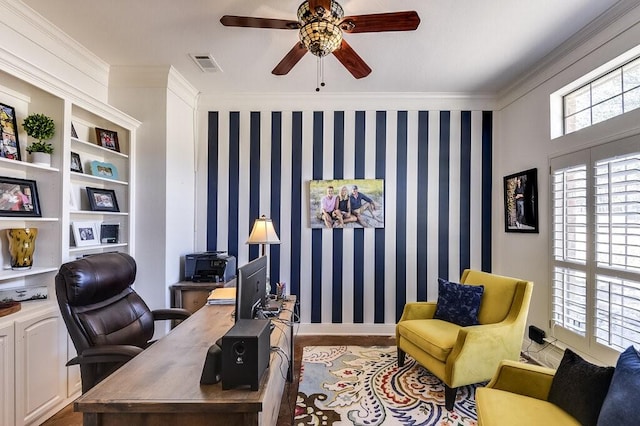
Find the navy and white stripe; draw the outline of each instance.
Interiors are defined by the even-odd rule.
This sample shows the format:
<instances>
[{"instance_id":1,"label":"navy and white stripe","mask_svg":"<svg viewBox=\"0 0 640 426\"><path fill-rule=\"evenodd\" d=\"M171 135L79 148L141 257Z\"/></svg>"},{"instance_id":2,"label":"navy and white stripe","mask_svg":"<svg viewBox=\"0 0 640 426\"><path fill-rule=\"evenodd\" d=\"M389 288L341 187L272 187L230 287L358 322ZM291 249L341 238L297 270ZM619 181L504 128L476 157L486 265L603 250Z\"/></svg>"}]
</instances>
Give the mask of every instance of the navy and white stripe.
<instances>
[{"instance_id":1,"label":"navy and white stripe","mask_svg":"<svg viewBox=\"0 0 640 426\"><path fill-rule=\"evenodd\" d=\"M302 323L363 323L392 324L396 322L406 301L436 299L438 277L458 279L461 271L468 267L489 271L491 266L491 211L492 111L398 111L213 111L209 113L208 155L207 250L228 250L241 265L258 256L259 247L245 245L253 222L262 213L273 219L282 244L268 247L271 281L286 281L289 291L300 298ZM335 179L385 179L385 229L310 229L309 224L309 180Z\"/></svg>"}]
</instances>

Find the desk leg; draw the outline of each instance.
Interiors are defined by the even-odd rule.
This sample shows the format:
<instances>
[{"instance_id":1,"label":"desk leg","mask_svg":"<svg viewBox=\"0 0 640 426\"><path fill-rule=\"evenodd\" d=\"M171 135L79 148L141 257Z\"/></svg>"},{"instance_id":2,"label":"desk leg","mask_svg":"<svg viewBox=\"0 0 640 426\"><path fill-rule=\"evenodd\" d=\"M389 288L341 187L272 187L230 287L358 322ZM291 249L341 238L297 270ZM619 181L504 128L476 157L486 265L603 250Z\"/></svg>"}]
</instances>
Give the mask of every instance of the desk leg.
<instances>
[{"instance_id":1,"label":"desk leg","mask_svg":"<svg viewBox=\"0 0 640 426\"><path fill-rule=\"evenodd\" d=\"M294 377L294 338L293 321L293 317L290 326L290 350L289 365L287 375L287 380L289 383L293 383Z\"/></svg>"}]
</instances>

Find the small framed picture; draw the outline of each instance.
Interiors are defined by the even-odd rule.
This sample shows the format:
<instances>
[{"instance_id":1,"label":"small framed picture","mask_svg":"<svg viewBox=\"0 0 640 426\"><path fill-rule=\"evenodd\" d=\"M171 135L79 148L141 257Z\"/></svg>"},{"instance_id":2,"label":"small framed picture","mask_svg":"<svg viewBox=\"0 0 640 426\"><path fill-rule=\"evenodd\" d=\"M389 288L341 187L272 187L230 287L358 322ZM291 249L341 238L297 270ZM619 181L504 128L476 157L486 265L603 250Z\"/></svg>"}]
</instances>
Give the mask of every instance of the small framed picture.
<instances>
[{"instance_id":1,"label":"small framed picture","mask_svg":"<svg viewBox=\"0 0 640 426\"><path fill-rule=\"evenodd\" d=\"M92 211L98 211L119 212L119 208L117 203L115 191L113 190L97 188L86 187L86 190L89 201L90 207Z\"/></svg>"},{"instance_id":2,"label":"small framed picture","mask_svg":"<svg viewBox=\"0 0 640 426\"><path fill-rule=\"evenodd\" d=\"M79 211L80 209L80 205L76 195L76 193L73 187L72 186L69 192L69 208L73 211Z\"/></svg>"},{"instance_id":3,"label":"small framed picture","mask_svg":"<svg viewBox=\"0 0 640 426\"><path fill-rule=\"evenodd\" d=\"M78 137L75 127L72 121L71 124L71 137L77 139Z\"/></svg>"},{"instance_id":4,"label":"small framed picture","mask_svg":"<svg viewBox=\"0 0 640 426\"><path fill-rule=\"evenodd\" d=\"M108 149L120 152L120 149L118 139L117 132L100 128L96 128L96 137L98 145Z\"/></svg>"},{"instance_id":5,"label":"small framed picture","mask_svg":"<svg viewBox=\"0 0 640 426\"><path fill-rule=\"evenodd\" d=\"M21 157L17 126L17 122L14 108L10 106L0 103L0 126L1 130L0 151L0 157L20 161Z\"/></svg>"},{"instance_id":6,"label":"small framed picture","mask_svg":"<svg viewBox=\"0 0 640 426\"><path fill-rule=\"evenodd\" d=\"M91 161L91 175L116 180L118 179L118 173L117 169L113 164L109 163L102 162L96 161Z\"/></svg>"},{"instance_id":7,"label":"small framed picture","mask_svg":"<svg viewBox=\"0 0 640 426\"><path fill-rule=\"evenodd\" d=\"M9 177L0 177L0 216L8 216L41 217L36 181L32 180L11 178Z\"/></svg>"},{"instance_id":8,"label":"small framed picture","mask_svg":"<svg viewBox=\"0 0 640 426\"><path fill-rule=\"evenodd\" d=\"M505 232L534 233L538 233L538 199L537 176L537 169L534 168L504 177L504 194L505 216Z\"/></svg>"},{"instance_id":9,"label":"small framed picture","mask_svg":"<svg viewBox=\"0 0 640 426\"><path fill-rule=\"evenodd\" d=\"M70 168L72 172L83 173L83 170L81 160L79 154L74 152L71 152L71 164Z\"/></svg>"},{"instance_id":10,"label":"small framed picture","mask_svg":"<svg viewBox=\"0 0 640 426\"><path fill-rule=\"evenodd\" d=\"M101 244L100 243L98 227L96 222L83 221L81 222L72 222L72 229L76 247L88 246Z\"/></svg>"}]
</instances>

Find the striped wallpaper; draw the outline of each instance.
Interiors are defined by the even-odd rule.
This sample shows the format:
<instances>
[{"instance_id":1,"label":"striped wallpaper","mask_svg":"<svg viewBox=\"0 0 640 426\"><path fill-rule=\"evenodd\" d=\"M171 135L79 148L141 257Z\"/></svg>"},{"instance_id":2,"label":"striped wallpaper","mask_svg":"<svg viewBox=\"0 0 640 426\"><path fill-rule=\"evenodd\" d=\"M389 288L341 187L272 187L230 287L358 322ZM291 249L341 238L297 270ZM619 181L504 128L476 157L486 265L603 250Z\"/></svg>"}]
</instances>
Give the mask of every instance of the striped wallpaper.
<instances>
[{"instance_id":1,"label":"striped wallpaper","mask_svg":"<svg viewBox=\"0 0 640 426\"><path fill-rule=\"evenodd\" d=\"M268 246L271 281L285 281L288 291L299 297L302 323L360 323L394 324L401 314L405 301L437 300L437 277L458 279L462 270L468 267L489 271L491 266L491 217L492 111L211 111L208 118L208 167L207 250L226 250L237 258L239 266L258 256L260 247L245 244L254 220L263 214L273 219L282 244ZM310 229L309 224L309 180L367 178L385 179L385 229Z\"/></svg>"}]
</instances>

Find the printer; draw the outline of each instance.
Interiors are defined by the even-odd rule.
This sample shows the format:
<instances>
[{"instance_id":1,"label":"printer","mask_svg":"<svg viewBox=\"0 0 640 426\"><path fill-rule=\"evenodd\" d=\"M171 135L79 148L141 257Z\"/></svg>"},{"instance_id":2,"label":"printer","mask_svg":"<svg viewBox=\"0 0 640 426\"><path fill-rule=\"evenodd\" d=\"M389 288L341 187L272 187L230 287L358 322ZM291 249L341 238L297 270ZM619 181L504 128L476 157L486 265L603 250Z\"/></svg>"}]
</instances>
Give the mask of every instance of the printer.
<instances>
[{"instance_id":1,"label":"printer","mask_svg":"<svg viewBox=\"0 0 640 426\"><path fill-rule=\"evenodd\" d=\"M236 257L228 255L223 252L215 251L213 252L204 252L189 254L185 255L185 281L204 282L227 282L233 279L236 274Z\"/></svg>"}]
</instances>

